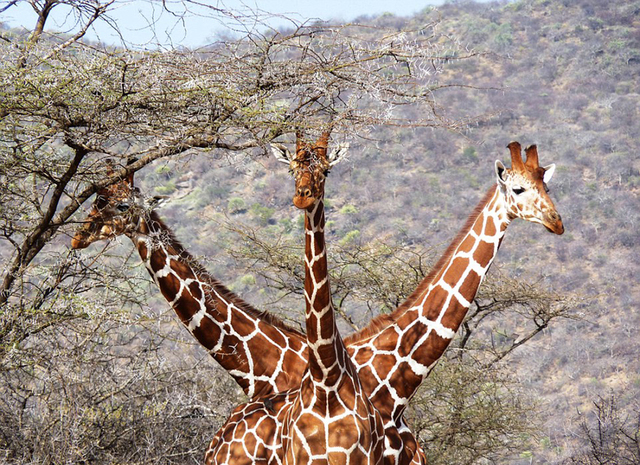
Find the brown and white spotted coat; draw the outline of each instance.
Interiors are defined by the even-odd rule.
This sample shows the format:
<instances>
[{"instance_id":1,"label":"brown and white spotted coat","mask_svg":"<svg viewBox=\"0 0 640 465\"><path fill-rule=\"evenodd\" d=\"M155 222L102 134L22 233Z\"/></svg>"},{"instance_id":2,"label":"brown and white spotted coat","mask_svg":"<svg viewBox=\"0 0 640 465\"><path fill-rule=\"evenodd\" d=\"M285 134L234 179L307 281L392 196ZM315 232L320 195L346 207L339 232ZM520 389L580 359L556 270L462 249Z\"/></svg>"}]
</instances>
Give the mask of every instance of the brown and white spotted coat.
<instances>
[{"instance_id":1,"label":"brown and white spotted coat","mask_svg":"<svg viewBox=\"0 0 640 465\"><path fill-rule=\"evenodd\" d=\"M391 314L379 317L368 327L346 339L347 349L355 365L364 390L382 417L385 424L385 463L392 464L425 463L425 458L403 418L404 410L417 389L453 338L496 254L508 226L513 219L520 218L543 224L549 231L562 235L564 229L562 221L547 193L546 185L554 171L554 166L539 167L536 146L527 148L527 161L523 164L519 143L511 143L512 168L507 170L501 162L496 162L497 184L491 188L473 212L460 232L430 273L406 301ZM281 463L281 430L292 399L296 396L295 392L244 404L239 407L218 434L218 445L238 437L251 438L251 444L259 444L253 450L259 454L243 457L233 456L242 464L264 459L269 463Z\"/></svg>"},{"instance_id":2,"label":"brown and white spotted coat","mask_svg":"<svg viewBox=\"0 0 640 465\"><path fill-rule=\"evenodd\" d=\"M133 175L98 192L89 214L72 239L72 249L84 249L94 242L125 235L131 239L138 251L141 259L162 294L184 325L205 348L231 375L250 398L267 396L299 386L299 381L306 366L306 337L268 313L258 311L231 292L205 270L185 249L151 206L144 205L143 198L133 184Z\"/></svg>"},{"instance_id":3,"label":"brown and white spotted coat","mask_svg":"<svg viewBox=\"0 0 640 465\"><path fill-rule=\"evenodd\" d=\"M289 162L296 181L296 193L292 203L305 212L305 295L306 309L305 316L308 348L308 368L302 379L300 388L283 420L282 437L284 464L382 464L383 450L383 426L381 417L364 392L360 380L338 330L330 289L325 239L324 188L326 175L331 164L338 156L326 155L329 133L325 132L315 144L306 144L298 134L296 155Z\"/></svg>"}]
</instances>

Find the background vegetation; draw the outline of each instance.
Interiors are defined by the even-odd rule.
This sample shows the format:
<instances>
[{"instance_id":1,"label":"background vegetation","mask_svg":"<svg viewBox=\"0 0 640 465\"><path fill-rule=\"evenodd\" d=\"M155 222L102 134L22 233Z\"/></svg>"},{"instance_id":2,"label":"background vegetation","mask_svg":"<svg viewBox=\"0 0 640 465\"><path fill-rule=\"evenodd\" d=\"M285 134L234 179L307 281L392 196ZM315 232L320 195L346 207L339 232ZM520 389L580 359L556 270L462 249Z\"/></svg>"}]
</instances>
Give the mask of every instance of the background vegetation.
<instances>
[{"instance_id":1,"label":"background vegetation","mask_svg":"<svg viewBox=\"0 0 640 465\"><path fill-rule=\"evenodd\" d=\"M639 464L640 326L639 250L640 192L639 124L640 1L524 0L506 3L453 2L406 19L389 15L359 18L355 26L312 37L324 24L220 41L201 52L144 53L82 44L83 37L3 29L0 104L1 157L0 254L4 268L0 320L0 459L7 463L198 463L206 445L242 394L187 334L144 273L126 237L76 253L69 251L69 237L82 219L92 194L104 183L104 159L139 156L133 167L145 193L169 196L160 213L187 248L227 285L256 306L276 311L293 322L302 322L302 226L298 211L290 206L294 181L263 149L268 140L292 141L291 131L302 124L312 134L332 115L338 122L332 138L351 142L350 156L332 171L327 183L328 239L333 284L345 334L401 301L444 249L493 180L493 161L508 159L507 142L538 143L542 163L558 164L550 192L565 222L566 234L556 238L536 225L517 222L510 227L493 269L452 349L433 372L408 415L432 463L534 463ZM106 3L78 2L78 30L107 14ZM383 37L410 38L391 51ZM402 69L424 70L409 79ZM360 54L341 53L355 43ZM429 39L411 49L415 37Z\"/></svg>"}]
</instances>

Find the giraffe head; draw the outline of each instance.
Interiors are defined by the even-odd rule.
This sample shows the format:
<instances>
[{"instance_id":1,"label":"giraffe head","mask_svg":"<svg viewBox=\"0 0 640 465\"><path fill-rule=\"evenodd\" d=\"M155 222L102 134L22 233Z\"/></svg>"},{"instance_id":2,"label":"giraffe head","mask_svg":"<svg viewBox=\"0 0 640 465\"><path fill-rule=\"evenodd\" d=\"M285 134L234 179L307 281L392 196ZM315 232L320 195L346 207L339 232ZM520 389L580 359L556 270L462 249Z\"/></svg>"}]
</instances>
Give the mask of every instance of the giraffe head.
<instances>
[{"instance_id":1,"label":"giraffe head","mask_svg":"<svg viewBox=\"0 0 640 465\"><path fill-rule=\"evenodd\" d=\"M508 169L498 160L495 165L499 190L505 195L509 219L518 218L544 225L549 231L559 235L565 231L562 220L553 202L548 194L547 184L550 180L555 170L554 164L543 167L539 166L537 147L533 145L525 149L526 155L526 161L522 161L521 148L519 142L511 142L508 146L511 152L512 168Z\"/></svg>"},{"instance_id":2,"label":"giraffe head","mask_svg":"<svg viewBox=\"0 0 640 465\"><path fill-rule=\"evenodd\" d=\"M300 133L296 133L296 152L292 155L285 147L272 145L272 150L276 158L280 161L288 164L295 181L295 190L293 202L296 207L302 209L307 209L324 196L324 183L329 170L343 158L348 149L348 145L340 145L328 155L327 151L329 131L325 131L314 144L306 142Z\"/></svg>"},{"instance_id":3,"label":"giraffe head","mask_svg":"<svg viewBox=\"0 0 640 465\"><path fill-rule=\"evenodd\" d=\"M71 248L76 249L84 249L94 242L101 240L113 238L131 231L137 226L140 215L142 201L138 189L133 186L133 173L124 179L98 191L89 213L82 225L76 232L71 242ZM113 164L111 160L108 161L107 175L113 175Z\"/></svg>"}]
</instances>

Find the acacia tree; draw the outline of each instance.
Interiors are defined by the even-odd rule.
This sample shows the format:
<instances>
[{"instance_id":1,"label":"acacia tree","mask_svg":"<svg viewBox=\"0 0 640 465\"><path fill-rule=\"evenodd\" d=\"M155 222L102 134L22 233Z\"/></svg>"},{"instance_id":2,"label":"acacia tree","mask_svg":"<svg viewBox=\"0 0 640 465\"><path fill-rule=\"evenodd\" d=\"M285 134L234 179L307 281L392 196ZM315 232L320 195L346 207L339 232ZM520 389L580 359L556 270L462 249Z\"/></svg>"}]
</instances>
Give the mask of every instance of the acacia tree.
<instances>
[{"instance_id":1,"label":"acacia tree","mask_svg":"<svg viewBox=\"0 0 640 465\"><path fill-rule=\"evenodd\" d=\"M394 108L407 103L423 106L423 119L410 124L447 125L432 98L435 86L426 79L449 59L456 44L439 45L434 23L418 31L393 33L378 31L361 36L355 27L307 26L299 25L289 33L249 34L242 39L218 42L202 51L134 52L87 45L79 41L89 25L107 14L113 3L52 1L30 2L38 11L38 24L27 38L6 33L3 42L2 90L3 206L3 237L13 250L0 288L0 303L5 304L24 296L25 272L45 245L67 224L81 205L98 190L158 159L214 149L239 150L264 146L269 141L296 128L318 125L318 115L340 116L340 124L365 128L373 124L396 122ZM70 38L44 34L46 21L52 10L62 4L73 6L81 19L89 8L94 13L79 26L79 32ZM107 176L106 159L126 160L136 156L136 161Z\"/></svg>"},{"instance_id":2,"label":"acacia tree","mask_svg":"<svg viewBox=\"0 0 640 465\"><path fill-rule=\"evenodd\" d=\"M110 13L119 0L13 0L0 2L1 11L9 11L20 3L29 3L36 13L37 22L29 33L2 29L0 40L0 249L4 269L0 286L0 378L4 395L0 401L0 456L13 463L92 462L183 463L187 457L201 457L203 447L238 395L229 384L215 382L214 369L178 341L163 322L151 317L146 307L148 281L133 273L130 262L111 255L111 248L92 261L68 251L66 237L77 225L81 208L98 190L158 160L185 156L210 157L214 163L230 152L241 152L252 158L264 155L267 142L301 128L312 133L332 118L335 132L365 133L374 125L387 124L455 127L458 123L447 119L432 97L441 85L434 78L447 61L473 56L448 37L439 34L436 21L415 30L402 31L363 27L295 23L285 33L258 27L261 15L250 18L203 6L212 21L221 16L235 18L234 39L221 40L199 50L142 51L90 43L83 39L91 26L102 20L116 27ZM74 22L67 35L50 31L49 20L58 8L66 8ZM421 116L408 120L400 118L398 108ZM166 346L183 355L179 361L167 354ZM184 2L192 10L198 3Z\"/></svg>"}]
</instances>

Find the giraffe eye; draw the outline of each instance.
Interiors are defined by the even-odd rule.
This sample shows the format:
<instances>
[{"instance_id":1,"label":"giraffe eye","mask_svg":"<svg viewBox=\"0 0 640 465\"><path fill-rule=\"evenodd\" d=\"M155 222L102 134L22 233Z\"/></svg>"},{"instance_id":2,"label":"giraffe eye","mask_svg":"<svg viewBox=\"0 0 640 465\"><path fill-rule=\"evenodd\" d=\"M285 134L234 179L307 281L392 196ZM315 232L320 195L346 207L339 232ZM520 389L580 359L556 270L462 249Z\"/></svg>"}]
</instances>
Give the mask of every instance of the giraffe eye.
<instances>
[{"instance_id":1,"label":"giraffe eye","mask_svg":"<svg viewBox=\"0 0 640 465\"><path fill-rule=\"evenodd\" d=\"M546 183L543 183L544 189L547 194L549 191L549 189Z\"/></svg>"},{"instance_id":2,"label":"giraffe eye","mask_svg":"<svg viewBox=\"0 0 640 465\"><path fill-rule=\"evenodd\" d=\"M512 189L515 194L518 195L522 194L525 190L525 189L519 186L517 186Z\"/></svg>"}]
</instances>

